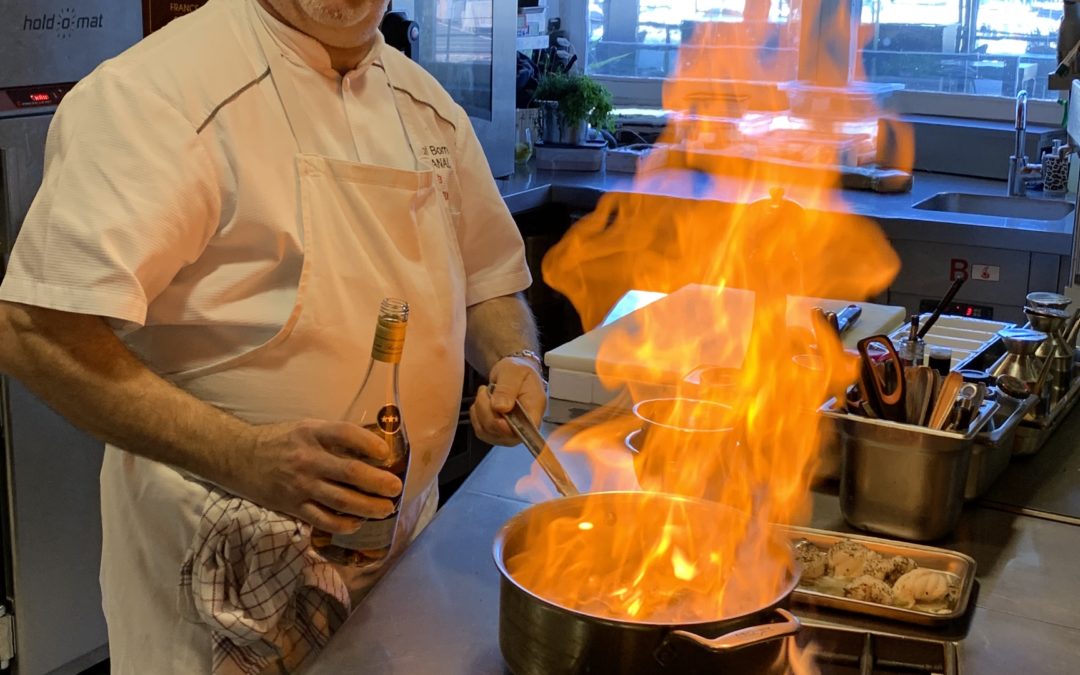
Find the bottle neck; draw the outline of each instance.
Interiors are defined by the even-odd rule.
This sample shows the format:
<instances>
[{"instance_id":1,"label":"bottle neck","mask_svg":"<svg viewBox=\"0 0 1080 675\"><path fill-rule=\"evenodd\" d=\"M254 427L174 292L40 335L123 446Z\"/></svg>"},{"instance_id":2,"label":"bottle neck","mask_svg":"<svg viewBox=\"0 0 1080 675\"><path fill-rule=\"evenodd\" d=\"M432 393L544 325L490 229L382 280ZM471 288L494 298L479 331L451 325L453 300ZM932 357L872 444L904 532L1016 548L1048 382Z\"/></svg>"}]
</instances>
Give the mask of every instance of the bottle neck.
<instances>
[{"instance_id":1,"label":"bottle neck","mask_svg":"<svg viewBox=\"0 0 1080 675\"><path fill-rule=\"evenodd\" d=\"M373 361L386 363L395 364L400 362L403 349L406 328L407 324L401 321L381 316L376 327L376 331L371 354Z\"/></svg>"}]
</instances>

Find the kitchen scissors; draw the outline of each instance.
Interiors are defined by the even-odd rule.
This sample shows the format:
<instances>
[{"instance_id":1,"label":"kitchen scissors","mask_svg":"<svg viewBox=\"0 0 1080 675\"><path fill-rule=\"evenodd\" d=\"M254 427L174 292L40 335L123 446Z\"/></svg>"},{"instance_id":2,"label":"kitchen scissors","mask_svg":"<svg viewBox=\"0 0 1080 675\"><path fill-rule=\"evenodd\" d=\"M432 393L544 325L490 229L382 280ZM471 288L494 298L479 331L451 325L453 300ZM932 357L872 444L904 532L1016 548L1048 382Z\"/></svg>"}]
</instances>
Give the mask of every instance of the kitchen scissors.
<instances>
[{"instance_id":1,"label":"kitchen scissors","mask_svg":"<svg viewBox=\"0 0 1080 675\"><path fill-rule=\"evenodd\" d=\"M906 421L905 403L906 399L906 382L903 364L890 339L884 335L875 335L858 340L857 346L860 357L859 387L866 405L871 408L875 415L883 419L902 423Z\"/></svg>"}]
</instances>

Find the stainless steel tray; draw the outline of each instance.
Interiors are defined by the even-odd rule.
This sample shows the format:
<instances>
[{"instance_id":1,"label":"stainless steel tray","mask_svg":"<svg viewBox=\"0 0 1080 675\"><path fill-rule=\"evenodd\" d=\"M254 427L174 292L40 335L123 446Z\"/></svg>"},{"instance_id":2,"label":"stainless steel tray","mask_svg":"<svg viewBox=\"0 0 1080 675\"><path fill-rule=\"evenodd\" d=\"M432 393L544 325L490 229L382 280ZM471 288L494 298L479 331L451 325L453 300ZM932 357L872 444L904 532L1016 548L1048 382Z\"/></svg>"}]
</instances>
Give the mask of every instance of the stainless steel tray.
<instances>
[{"instance_id":1,"label":"stainless steel tray","mask_svg":"<svg viewBox=\"0 0 1080 675\"><path fill-rule=\"evenodd\" d=\"M930 626L944 624L964 616L967 610L976 574L976 561L969 556L944 549L865 536L791 526L781 527L792 540L805 539L824 549L844 539L849 539L860 543L872 550L886 556L906 556L915 560L920 567L948 573L959 579L959 591L955 607L950 612L936 613L881 604L837 596L798 586L793 593L794 600L813 606L829 608L909 623Z\"/></svg>"},{"instance_id":2,"label":"stainless steel tray","mask_svg":"<svg viewBox=\"0 0 1080 675\"><path fill-rule=\"evenodd\" d=\"M964 495L966 500L976 499L984 494L1007 467L1014 452L1016 436L1022 420L1040 402L1037 396L1030 396L1022 400L1000 394L997 399L1000 407L983 430L978 433L972 446L970 462Z\"/></svg>"}]
</instances>

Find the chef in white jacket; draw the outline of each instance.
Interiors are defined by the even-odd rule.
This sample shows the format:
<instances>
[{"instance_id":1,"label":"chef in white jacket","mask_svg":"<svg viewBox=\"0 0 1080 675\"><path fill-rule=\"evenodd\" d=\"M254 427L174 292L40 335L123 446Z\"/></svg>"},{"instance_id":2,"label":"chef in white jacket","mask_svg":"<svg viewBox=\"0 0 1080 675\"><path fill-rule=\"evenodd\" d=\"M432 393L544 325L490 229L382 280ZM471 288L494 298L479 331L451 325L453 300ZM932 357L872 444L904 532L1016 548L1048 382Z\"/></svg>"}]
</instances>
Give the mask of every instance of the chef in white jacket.
<instances>
[{"instance_id":1,"label":"chef in white jacket","mask_svg":"<svg viewBox=\"0 0 1080 675\"><path fill-rule=\"evenodd\" d=\"M464 358L496 384L493 396L482 390L470 414L481 438L511 444L510 430L497 415L518 399L536 420L545 404L534 322L519 293L530 284L521 239L495 185L467 116L429 75L383 42L377 27L388 0L213 0L97 68L66 96L49 130L43 183L21 230L0 290L0 365L68 418L108 443L101 479L104 544L101 577L114 673L210 673L209 629L181 618L176 608L177 574L206 500L208 483L331 532L352 532L362 517L384 517L403 488L399 479L355 457L386 455L380 439L341 418L357 389L370 351L379 301L392 295L412 306L400 381L414 458L402 501L398 542L407 542L431 517L437 503L436 476L446 457L458 416ZM341 572L356 599L378 577Z\"/></svg>"}]
</instances>

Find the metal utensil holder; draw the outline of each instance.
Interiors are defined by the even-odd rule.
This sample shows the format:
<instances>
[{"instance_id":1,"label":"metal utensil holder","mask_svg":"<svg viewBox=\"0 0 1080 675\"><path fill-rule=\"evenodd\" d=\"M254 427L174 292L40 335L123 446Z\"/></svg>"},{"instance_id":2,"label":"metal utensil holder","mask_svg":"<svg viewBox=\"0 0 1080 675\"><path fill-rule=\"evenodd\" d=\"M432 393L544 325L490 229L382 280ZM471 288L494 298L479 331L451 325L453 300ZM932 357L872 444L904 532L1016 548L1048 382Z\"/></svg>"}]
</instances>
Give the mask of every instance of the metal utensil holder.
<instances>
[{"instance_id":1,"label":"metal utensil holder","mask_svg":"<svg viewBox=\"0 0 1080 675\"><path fill-rule=\"evenodd\" d=\"M826 405L821 414L834 420L839 431L842 456L840 487L840 506L845 520L856 528L917 541L929 541L944 537L955 529L962 511L973 447L977 435L988 423L1000 406L996 401L985 401L977 416L964 434L934 430L924 427L862 417L835 409L835 402Z\"/></svg>"}]
</instances>

